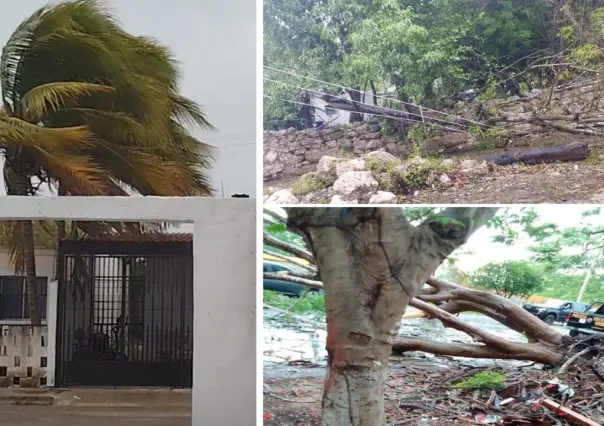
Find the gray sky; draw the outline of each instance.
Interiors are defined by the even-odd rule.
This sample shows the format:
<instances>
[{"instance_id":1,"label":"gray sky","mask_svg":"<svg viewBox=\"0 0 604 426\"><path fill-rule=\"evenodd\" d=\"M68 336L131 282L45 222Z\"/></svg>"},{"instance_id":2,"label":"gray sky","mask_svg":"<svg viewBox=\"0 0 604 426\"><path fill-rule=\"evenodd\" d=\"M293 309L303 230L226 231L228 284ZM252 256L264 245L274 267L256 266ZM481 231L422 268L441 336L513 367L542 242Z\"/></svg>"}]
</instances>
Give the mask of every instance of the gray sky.
<instances>
[{"instance_id":1,"label":"gray sky","mask_svg":"<svg viewBox=\"0 0 604 426\"><path fill-rule=\"evenodd\" d=\"M126 30L136 35L152 36L171 48L177 59L181 62L182 78L181 92L203 106L210 121L219 131L212 133L203 132L195 135L200 139L217 147L217 163L211 172L217 196L221 196L221 181L223 181L225 197L229 197L234 193L246 193L255 198L256 165L255 145L256 135L256 40L256 8L254 0L106 0ZM57 1L37 0L19 0L4 8L0 16L0 47L4 45L18 24L38 8ZM0 195L4 195L4 185L0 174Z\"/></svg>"}]
</instances>

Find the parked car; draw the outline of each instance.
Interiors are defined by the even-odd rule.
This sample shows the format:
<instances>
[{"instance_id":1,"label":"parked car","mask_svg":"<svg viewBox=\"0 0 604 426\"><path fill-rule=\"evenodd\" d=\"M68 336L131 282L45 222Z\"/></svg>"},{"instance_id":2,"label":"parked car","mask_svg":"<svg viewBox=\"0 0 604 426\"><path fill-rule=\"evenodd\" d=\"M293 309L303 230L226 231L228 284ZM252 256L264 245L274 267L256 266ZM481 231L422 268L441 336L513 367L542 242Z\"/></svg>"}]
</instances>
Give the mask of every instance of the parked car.
<instances>
[{"instance_id":1,"label":"parked car","mask_svg":"<svg viewBox=\"0 0 604 426\"><path fill-rule=\"evenodd\" d=\"M527 311L541 319L548 324L552 324L555 322L565 322L567 316L573 312L583 312L589 308L589 304L557 300L549 300L540 304L526 304L522 307Z\"/></svg>"},{"instance_id":2,"label":"parked car","mask_svg":"<svg viewBox=\"0 0 604 426\"><path fill-rule=\"evenodd\" d=\"M263 278L263 289L272 291L289 296L298 297L307 290L311 292L321 292L317 289L310 289L306 286L288 281L284 280ZM278 262L272 262L264 261L263 268L263 273L287 273L294 274L298 271L296 267L288 265L289 264Z\"/></svg>"},{"instance_id":3,"label":"parked car","mask_svg":"<svg viewBox=\"0 0 604 426\"><path fill-rule=\"evenodd\" d=\"M579 335L586 335L595 334L604 336L604 302L595 302L586 311L580 312L572 312L569 316L566 326L570 328L569 336L573 337Z\"/></svg>"}]
</instances>

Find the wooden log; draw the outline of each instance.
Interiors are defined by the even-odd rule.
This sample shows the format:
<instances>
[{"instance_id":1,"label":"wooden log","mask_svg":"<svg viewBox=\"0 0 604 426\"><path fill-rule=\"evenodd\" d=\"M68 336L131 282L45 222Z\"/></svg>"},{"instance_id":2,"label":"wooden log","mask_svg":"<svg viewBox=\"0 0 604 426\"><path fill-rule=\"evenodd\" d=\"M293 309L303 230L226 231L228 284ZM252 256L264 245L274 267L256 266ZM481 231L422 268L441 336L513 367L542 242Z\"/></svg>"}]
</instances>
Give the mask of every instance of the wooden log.
<instances>
[{"instance_id":1,"label":"wooden log","mask_svg":"<svg viewBox=\"0 0 604 426\"><path fill-rule=\"evenodd\" d=\"M515 163L522 163L528 165L561 161L578 161L585 160L588 155L588 145L584 143L575 143L535 149L526 151L514 152L507 152L503 154L496 154L484 156L483 159L498 165L509 165Z\"/></svg>"}]
</instances>

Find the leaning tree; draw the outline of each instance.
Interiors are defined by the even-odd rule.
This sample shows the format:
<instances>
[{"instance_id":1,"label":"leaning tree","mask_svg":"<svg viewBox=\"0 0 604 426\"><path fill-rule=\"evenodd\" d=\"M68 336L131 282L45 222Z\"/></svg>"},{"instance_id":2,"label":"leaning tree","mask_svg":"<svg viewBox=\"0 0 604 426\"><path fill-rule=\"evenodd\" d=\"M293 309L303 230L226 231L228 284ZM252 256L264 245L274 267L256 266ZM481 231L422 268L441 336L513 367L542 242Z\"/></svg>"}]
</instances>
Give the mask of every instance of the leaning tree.
<instances>
[{"instance_id":1,"label":"leaning tree","mask_svg":"<svg viewBox=\"0 0 604 426\"><path fill-rule=\"evenodd\" d=\"M285 208L286 218L271 210L265 210L267 221L264 237L265 247L274 248L271 253L298 264L302 272L297 276L278 276L278 278L324 289L326 310L328 373L323 395L323 425L385 425L384 394L389 356L394 352L423 351L441 355L482 358L530 360L552 365L562 365L567 360L572 340L551 328L508 299L485 291L465 287L431 278L437 268L481 226L502 223L495 216L498 208L447 208L440 210L392 208L293 208ZM399 336L400 323L408 305L421 310L429 316L441 320L444 325L461 331L473 338L473 343L446 343ZM521 343L507 340L466 322L454 315L466 311L482 313L512 329L525 334L529 342ZM552 228L533 227L532 233L543 233ZM288 238L275 238L276 233L288 230ZM276 274L265 274L265 278L277 278Z\"/></svg>"}]
</instances>

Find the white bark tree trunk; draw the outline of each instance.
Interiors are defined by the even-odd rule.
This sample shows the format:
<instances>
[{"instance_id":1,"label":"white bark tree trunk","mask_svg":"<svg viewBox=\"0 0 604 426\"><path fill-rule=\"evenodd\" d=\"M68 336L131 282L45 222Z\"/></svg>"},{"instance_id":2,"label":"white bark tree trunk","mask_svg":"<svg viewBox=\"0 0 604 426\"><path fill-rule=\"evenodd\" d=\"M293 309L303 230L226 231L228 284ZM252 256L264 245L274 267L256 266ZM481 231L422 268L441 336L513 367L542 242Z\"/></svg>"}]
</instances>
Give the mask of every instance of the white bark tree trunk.
<instances>
[{"instance_id":1,"label":"white bark tree trunk","mask_svg":"<svg viewBox=\"0 0 604 426\"><path fill-rule=\"evenodd\" d=\"M576 300L578 302L582 302L584 296L587 288L594 272L596 265L601 255L599 252L591 262L587 271L583 282L580 288L579 293Z\"/></svg>"},{"instance_id":2,"label":"white bark tree trunk","mask_svg":"<svg viewBox=\"0 0 604 426\"><path fill-rule=\"evenodd\" d=\"M383 426L386 422L383 398L389 358L394 343L399 333L401 319L411 299L447 256L466 241L471 234L493 216L497 209L481 208L447 208L439 219L432 217L417 228L408 222L402 208L288 208L288 225L304 236L313 253L325 292L327 330L328 374L323 395L323 426Z\"/></svg>"}]
</instances>

